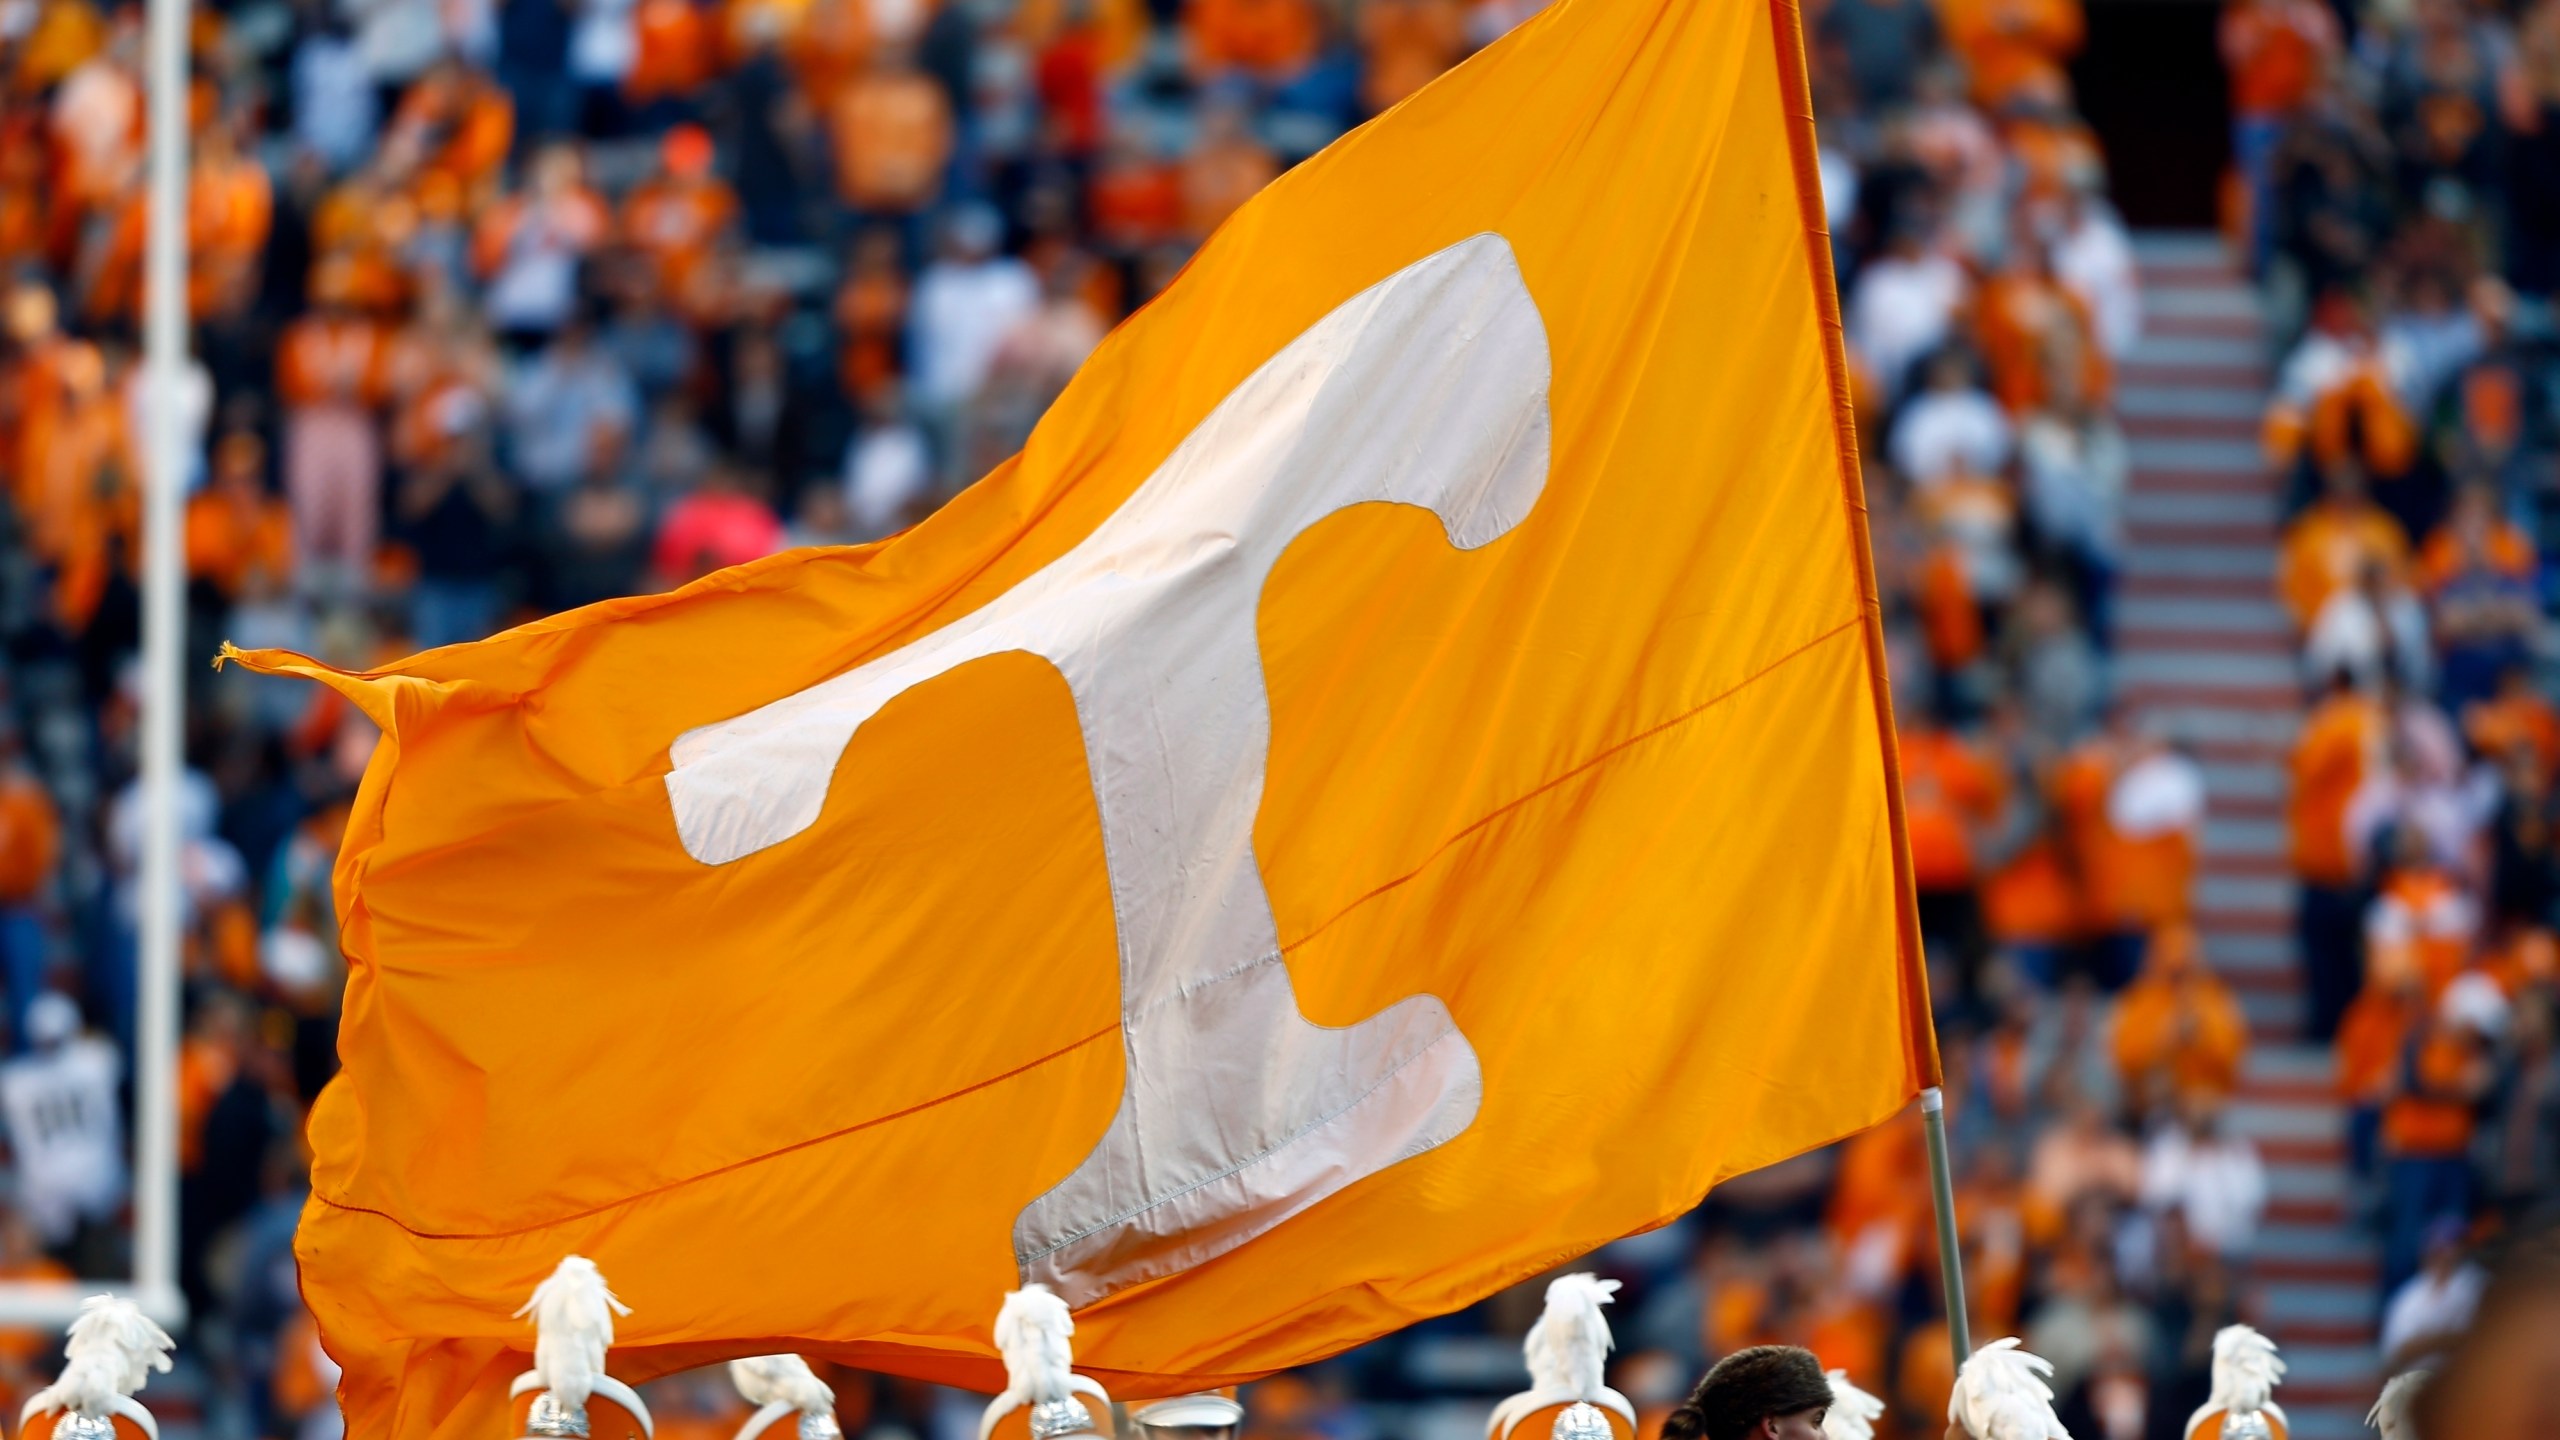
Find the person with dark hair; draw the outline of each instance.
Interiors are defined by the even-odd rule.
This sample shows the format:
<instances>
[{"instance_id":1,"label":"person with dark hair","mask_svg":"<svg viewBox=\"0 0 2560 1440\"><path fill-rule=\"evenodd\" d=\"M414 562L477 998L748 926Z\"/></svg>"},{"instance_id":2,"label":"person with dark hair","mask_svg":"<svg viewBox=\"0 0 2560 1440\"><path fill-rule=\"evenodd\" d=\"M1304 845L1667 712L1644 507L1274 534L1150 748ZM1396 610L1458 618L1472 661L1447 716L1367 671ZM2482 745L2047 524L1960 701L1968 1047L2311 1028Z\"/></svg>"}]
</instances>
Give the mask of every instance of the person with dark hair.
<instances>
[{"instance_id":1,"label":"person with dark hair","mask_svg":"<svg viewBox=\"0 0 2560 1440\"><path fill-rule=\"evenodd\" d=\"M1770 1345L1741 1349L1726 1356L1710 1369L1686 1402L1672 1410L1663 1422L1662 1440L1822 1440L1824 1420L1834 1398L1821 1363L1811 1351L1799 1347Z\"/></svg>"}]
</instances>

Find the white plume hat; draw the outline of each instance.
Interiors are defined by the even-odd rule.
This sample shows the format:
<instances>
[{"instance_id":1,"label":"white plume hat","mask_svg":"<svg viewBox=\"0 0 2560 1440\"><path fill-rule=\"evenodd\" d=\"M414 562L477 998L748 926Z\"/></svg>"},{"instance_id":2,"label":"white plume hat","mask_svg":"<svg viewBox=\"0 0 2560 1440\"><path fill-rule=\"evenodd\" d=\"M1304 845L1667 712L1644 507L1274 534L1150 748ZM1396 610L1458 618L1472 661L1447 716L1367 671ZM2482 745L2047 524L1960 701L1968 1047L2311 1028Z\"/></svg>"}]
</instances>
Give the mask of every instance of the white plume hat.
<instances>
[{"instance_id":1,"label":"white plume hat","mask_svg":"<svg viewBox=\"0 0 2560 1440\"><path fill-rule=\"evenodd\" d=\"M1834 1398L1824 1418L1823 1432L1826 1440L1873 1440L1875 1422L1885 1414L1886 1406L1883 1400L1855 1385L1844 1369L1832 1369L1825 1374Z\"/></svg>"},{"instance_id":2,"label":"white plume hat","mask_svg":"<svg viewBox=\"0 0 2560 1440\"><path fill-rule=\"evenodd\" d=\"M21 1440L42 1440L56 1433L108 1434L157 1440L157 1421L132 1396L144 1387L151 1373L171 1371L172 1339L131 1300L106 1294L86 1297L68 1329L64 1369L56 1379L27 1399L21 1414Z\"/></svg>"},{"instance_id":3,"label":"white plume hat","mask_svg":"<svg viewBox=\"0 0 2560 1440\"><path fill-rule=\"evenodd\" d=\"M2226 1433L2236 1433L2232 1422L2238 1417L2254 1416L2271 1440L2282 1440L2290 1434L2288 1418L2271 1395L2287 1369L2273 1340L2246 1324L2233 1324L2218 1331L2214 1340L2210 1391L2207 1401L2192 1414L2185 1427L2186 1440L2221 1440Z\"/></svg>"},{"instance_id":4,"label":"white plume hat","mask_svg":"<svg viewBox=\"0 0 2560 1440\"><path fill-rule=\"evenodd\" d=\"M1007 1385L982 1412L978 1440L990 1440L1002 1426L1013 1440L1015 1430L1030 1440L1054 1440L1073 1435L1110 1435L1111 1400L1099 1384L1072 1371L1073 1318L1065 1301L1045 1286L1034 1282L1006 1295L993 1327L993 1339L1006 1367Z\"/></svg>"},{"instance_id":5,"label":"white plume hat","mask_svg":"<svg viewBox=\"0 0 2560 1440\"><path fill-rule=\"evenodd\" d=\"M1620 1282L1577 1271L1557 1277L1548 1285L1543 1311L1524 1339L1524 1354L1532 1388L1503 1400L1488 1421L1488 1440L1506 1440L1518 1432L1523 1440L1603 1440L1603 1431L1615 1440L1631 1440L1637 1425L1633 1403L1604 1383L1606 1359L1614 1341L1603 1310L1613 1299ZM1533 1421L1543 1414L1550 1418L1543 1433Z\"/></svg>"},{"instance_id":6,"label":"white plume hat","mask_svg":"<svg viewBox=\"0 0 2560 1440\"><path fill-rule=\"evenodd\" d=\"M645 1404L631 1387L605 1373L605 1361L614 1337L614 1318L631 1312L608 1288L596 1264L583 1256L565 1256L514 1315L531 1318L536 1332L533 1367L514 1379L509 1395L525 1440L651 1440L655 1428Z\"/></svg>"},{"instance_id":7,"label":"white plume hat","mask_svg":"<svg viewBox=\"0 0 2560 1440\"><path fill-rule=\"evenodd\" d=\"M796 1354L778 1354L733 1360L728 1367L732 1382L745 1400L759 1407L740 1428L734 1440L755 1440L776 1422L796 1415L796 1440L840 1440L843 1431L834 1414L834 1391L818 1378L805 1360Z\"/></svg>"},{"instance_id":8,"label":"white plume hat","mask_svg":"<svg viewBox=\"0 0 2560 1440\"><path fill-rule=\"evenodd\" d=\"M2053 1409L2053 1394L2049 1382L2053 1367L2048 1361L2018 1348L2020 1342L2013 1337L1996 1340L1978 1349L1960 1368L1949 1403L1949 1419L1961 1425L1974 1440L2071 1440Z\"/></svg>"}]
</instances>

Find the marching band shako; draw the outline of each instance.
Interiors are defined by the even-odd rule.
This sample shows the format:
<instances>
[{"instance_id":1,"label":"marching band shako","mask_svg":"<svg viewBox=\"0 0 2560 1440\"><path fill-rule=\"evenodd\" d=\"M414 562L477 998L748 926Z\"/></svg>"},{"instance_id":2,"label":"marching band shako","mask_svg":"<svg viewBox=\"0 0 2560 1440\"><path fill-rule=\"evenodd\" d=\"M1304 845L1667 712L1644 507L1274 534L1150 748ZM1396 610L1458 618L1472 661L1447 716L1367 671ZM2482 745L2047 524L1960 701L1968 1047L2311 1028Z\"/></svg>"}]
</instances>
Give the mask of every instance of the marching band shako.
<instances>
[{"instance_id":1,"label":"marching band shako","mask_svg":"<svg viewBox=\"0 0 2560 1440\"><path fill-rule=\"evenodd\" d=\"M2287 1369L2273 1341L2248 1325L2235 1324L2221 1328L2214 1338L2210 1397L2187 1421L2184 1440L2289 1440L2289 1426L2284 1410L2272 1400L2272 1393Z\"/></svg>"},{"instance_id":2,"label":"marching band shako","mask_svg":"<svg viewBox=\"0 0 2560 1440\"><path fill-rule=\"evenodd\" d=\"M820 1380L803 1358L792 1353L735 1360L728 1366L732 1381L744 1399L759 1407L742 1426L733 1440L757 1440L785 1417L796 1417L792 1440L842 1440L843 1431L834 1413L834 1391Z\"/></svg>"},{"instance_id":3,"label":"marching band shako","mask_svg":"<svg viewBox=\"0 0 2560 1440\"><path fill-rule=\"evenodd\" d=\"M64 1369L54 1382L30 1396L21 1413L20 1440L159 1440L156 1420L132 1396L154 1371L170 1371L172 1339L130 1300L102 1295L87 1298L69 1328Z\"/></svg>"},{"instance_id":4,"label":"marching band shako","mask_svg":"<svg viewBox=\"0 0 2560 1440\"><path fill-rule=\"evenodd\" d=\"M631 1387L605 1373L605 1360L613 1338L613 1317L630 1312L609 1290L593 1262L574 1254L563 1259L516 1315L531 1316L537 1332L533 1368L514 1379L510 1393L515 1435L524 1440L653 1440L653 1424L645 1403Z\"/></svg>"},{"instance_id":5,"label":"marching band shako","mask_svg":"<svg viewBox=\"0 0 2560 1440\"><path fill-rule=\"evenodd\" d=\"M1109 1437L1114 1434L1110 1397L1099 1383L1071 1371L1073 1322L1065 1301L1036 1282L1006 1296L994 1326L994 1339L1006 1366L1008 1384L982 1412L978 1440L1054 1440L1083 1435Z\"/></svg>"},{"instance_id":6,"label":"marching band shako","mask_svg":"<svg viewBox=\"0 0 2560 1440\"><path fill-rule=\"evenodd\" d=\"M1613 1341L1601 1307L1611 1302L1619 1282L1577 1272L1556 1278L1547 1289L1545 1309L1526 1337L1523 1349L1533 1388L1508 1398L1495 1409L1488 1425L1488 1440L1632 1440L1638 1428L1633 1404L1603 1383L1605 1360Z\"/></svg>"}]
</instances>

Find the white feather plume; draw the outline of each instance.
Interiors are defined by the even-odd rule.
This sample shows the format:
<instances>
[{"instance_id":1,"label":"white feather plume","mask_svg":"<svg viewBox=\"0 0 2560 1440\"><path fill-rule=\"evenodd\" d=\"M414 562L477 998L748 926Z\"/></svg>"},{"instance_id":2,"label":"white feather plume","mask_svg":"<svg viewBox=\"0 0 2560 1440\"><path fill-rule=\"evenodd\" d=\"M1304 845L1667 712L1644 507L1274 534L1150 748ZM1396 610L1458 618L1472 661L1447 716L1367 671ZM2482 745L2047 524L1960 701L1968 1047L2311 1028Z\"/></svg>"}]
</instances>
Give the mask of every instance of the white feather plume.
<instances>
[{"instance_id":1,"label":"white feather plume","mask_svg":"<svg viewBox=\"0 0 2560 1440\"><path fill-rule=\"evenodd\" d=\"M543 1386L569 1407L583 1408L605 1370L606 1355L614 1339L614 1316L630 1314L629 1308L611 1293L594 1262L574 1254L564 1258L515 1315L532 1317L537 1333L533 1367Z\"/></svg>"},{"instance_id":2,"label":"white feather plume","mask_svg":"<svg viewBox=\"0 0 2560 1440\"><path fill-rule=\"evenodd\" d=\"M2414 1407L2419 1392L2430 1377L2428 1369L2420 1368L2407 1371L2389 1378L2366 1419L2366 1424L2378 1430L2382 1440L2419 1440L2414 1417Z\"/></svg>"},{"instance_id":3,"label":"white feather plume","mask_svg":"<svg viewBox=\"0 0 2560 1440\"><path fill-rule=\"evenodd\" d=\"M1596 1399L1604 1387L1605 1358L1614 1341L1601 1308L1610 1303L1621 1284L1585 1272L1559 1276L1547 1288L1543 1313L1527 1333L1524 1349L1534 1391L1544 1394L1570 1394L1586 1401Z\"/></svg>"},{"instance_id":4,"label":"white feather plume","mask_svg":"<svg viewBox=\"0 0 2560 1440\"><path fill-rule=\"evenodd\" d=\"M1875 1421L1885 1413L1885 1401L1853 1384L1845 1370L1833 1369L1826 1374L1832 1394L1832 1401L1824 1420L1823 1431L1826 1440L1873 1440Z\"/></svg>"},{"instance_id":5,"label":"white feather plume","mask_svg":"<svg viewBox=\"0 0 2560 1440\"><path fill-rule=\"evenodd\" d=\"M1950 1401L1949 1418L1961 1424L1973 1440L2070 1440L2054 1411L2050 1362L2017 1348L2020 1342L2012 1336L1981 1347L1960 1369Z\"/></svg>"},{"instance_id":6,"label":"white feather plume","mask_svg":"<svg viewBox=\"0 0 2560 1440\"><path fill-rule=\"evenodd\" d=\"M994 1338L1009 1377L1004 1397L1029 1404L1049 1403L1069 1399L1074 1325L1067 1303L1042 1284L1032 1283L1006 1295L995 1323Z\"/></svg>"},{"instance_id":7,"label":"white feather plume","mask_svg":"<svg viewBox=\"0 0 2560 1440\"><path fill-rule=\"evenodd\" d=\"M172 1339L130 1300L106 1295L86 1297L68 1330L65 1367L58 1377L29 1400L28 1412L68 1410L93 1417L106 1414L117 1398L130 1396L144 1387L151 1372L171 1370Z\"/></svg>"},{"instance_id":8,"label":"white feather plume","mask_svg":"<svg viewBox=\"0 0 2560 1440\"><path fill-rule=\"evenodd\" d=\"M2213 1345L2212 1386L2208 1404L2227 1411L2249 1411L2265 1409L2287 1369L2273 1340L2245 1324L2233 1324L2218 1330Z\"/></svg>"},{"instance_id":9,"label":"white feather plume","mask_svg":"<svg viewBox=\"0 0 2560 1440\"><path fill-rule=\"evenodd\" d=\"M832 1389L816 1376L807 1362L797 1354L779 1354L733 1360L728 1367L733 1383L743 1398L752 1405L784 1404L804 1414L821 1415L832 1412L835 1398Z\"/></svg>"}]
</instances>

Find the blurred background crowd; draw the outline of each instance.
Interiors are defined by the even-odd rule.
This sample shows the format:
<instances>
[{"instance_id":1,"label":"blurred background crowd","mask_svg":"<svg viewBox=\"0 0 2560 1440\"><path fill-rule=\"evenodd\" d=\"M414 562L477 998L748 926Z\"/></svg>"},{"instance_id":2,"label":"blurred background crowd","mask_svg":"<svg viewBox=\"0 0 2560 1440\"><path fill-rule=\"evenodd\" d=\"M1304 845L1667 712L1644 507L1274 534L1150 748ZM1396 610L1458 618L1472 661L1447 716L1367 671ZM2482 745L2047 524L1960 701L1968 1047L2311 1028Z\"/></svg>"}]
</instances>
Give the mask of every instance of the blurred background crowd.
<instances>
[{"instance_id":1,"label":"blurred background crowd","mask_svg":"<svg viewBox=\"0 0 2560 1440\"><path fill-rule=\"evenodd\" d=\"M189 233L197 373L170 423L188 435L189 654L231 639L359 666L799 545L866 541L906 527L1018 445L1087 352L1261 184L1527 18L1538 0L221 0L197 8ZM1806 0L1804 20L1894 664L1916 869L1947 1058L1975 1336L2017 1333L2053 1361L2073 1433L2108 1440L2178 1434L2222 1322L2262 1316L2269 1166L2230 1110L2265 1036L2198 927L2215 767L2166 708L2137 704L2120 674L2134 459L2119 400L2147 322L2135 240L2109 201L2107 148L2073 103L2088 23L2078 0ZM2276 370L2268 399L2242 391L2277 531L2253 586L2281 610L2282 641L2255 661L2288 712L2281 842L2300 1036L2330 1047L2310 1085L2345 1115L2337 1208L2379 1260L2354 1270L2371 1303L2305 1322L2362 1360L2349 1392L2462 1328L2497 1249L2560 1193L2554 778L2560 767L2543 552L2560 539L2560 0L2232 0L2217 19L2229 130L2222 227ZM0 0L0 980L5 982L0 1279L123 1274L135 923L136 343L143 214L138 10L89 0ZM332 1372L297 1296L289 1244L305 1184L300 1120L331 1071L341 978L327 875L374 732L322 690L205 671L190 682L182 1131L185 1364L151 1391L164 1426L221 1437L332 1437ZM1725 1187L1684 1221L1601 1253L1622 1294L1614 1382L1657 1416L1714 1356L1765 1339L1805 1343L1893 1402L1892 1433L1934 1436L1951 1379L1916 1123L1911 1118ZM1492 1400L1516 1387L1535 1286L1251 1391L1252 1431L1271 1440L1473 1440ZM978 1399L838 1372L850 1434L964 1440ZM670 1440L725 1435L742 1411L715 1371L651 1388ZM0 1332L0 1404L53 1372L50 1336Z\"/></svg>"}]
</instances>

